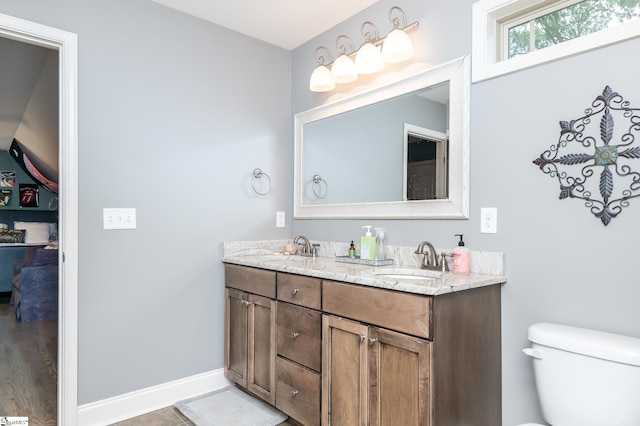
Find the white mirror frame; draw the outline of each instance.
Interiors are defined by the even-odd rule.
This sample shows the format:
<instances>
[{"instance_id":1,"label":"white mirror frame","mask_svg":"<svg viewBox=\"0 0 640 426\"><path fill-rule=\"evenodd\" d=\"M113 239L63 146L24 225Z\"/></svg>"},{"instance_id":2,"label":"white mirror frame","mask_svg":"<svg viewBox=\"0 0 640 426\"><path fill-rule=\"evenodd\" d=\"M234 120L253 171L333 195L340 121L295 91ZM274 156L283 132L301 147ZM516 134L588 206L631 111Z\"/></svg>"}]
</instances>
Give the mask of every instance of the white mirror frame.
<instances>
[{"instance_id":1,"label":"white mirror frame","mask_svg":"<svg viewBox=\"0 0 640 426\"><path fill-rule=\"evenodd\" d=\"M294 163L294 218L301 219L469 219L469 156L470 134L470 69L468 56L419 73L396 82L300 113L296 114L294 120L295 132ZM447 199L361 203L303 205L302 187L303 153L303 128L305 124L418 90L442 83L450 81L449 120L449 190ZM349 176L345 176L346 183ZM400 143L398 148L403 149Z\"/></svg>"}]
</instances>

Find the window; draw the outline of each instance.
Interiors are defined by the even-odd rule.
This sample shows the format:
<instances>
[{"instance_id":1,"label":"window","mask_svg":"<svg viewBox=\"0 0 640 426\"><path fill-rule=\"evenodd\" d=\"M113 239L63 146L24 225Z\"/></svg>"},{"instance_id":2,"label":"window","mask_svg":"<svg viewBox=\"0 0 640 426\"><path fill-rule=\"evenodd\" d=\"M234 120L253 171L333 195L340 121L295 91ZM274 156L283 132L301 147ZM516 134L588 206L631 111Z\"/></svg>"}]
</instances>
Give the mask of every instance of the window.
<instances>
[{"instance_id":1,"label":"window","mask_svg":"<svg viewBox=\"0 0 640 426\"><path fill-rule=\"evenodd\" d=\"M481 0L473 5L473 81L478 81L555 59L640 35L640 0Z\"/></svg>"}]
</instances>

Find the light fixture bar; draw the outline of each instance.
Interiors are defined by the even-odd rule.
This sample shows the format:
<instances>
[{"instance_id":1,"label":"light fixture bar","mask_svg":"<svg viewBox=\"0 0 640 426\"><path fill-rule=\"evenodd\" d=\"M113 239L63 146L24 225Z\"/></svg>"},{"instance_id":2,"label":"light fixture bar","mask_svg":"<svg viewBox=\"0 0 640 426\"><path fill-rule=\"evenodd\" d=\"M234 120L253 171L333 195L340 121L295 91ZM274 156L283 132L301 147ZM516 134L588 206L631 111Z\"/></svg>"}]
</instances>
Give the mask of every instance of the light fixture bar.
<instances>
[{"instance_id":1,"label":"light fixture bar","mask_svg":"<svg viewBox=\"0 0 640 426\"><path fill-rule=\"evenodd\" d=\"M405 27L400 29L402 31L406 33L407 32L413 30L419 26L419 22L417 21L410 24ZM379 39L375 41L370 42L376 46L376 47L382 44L386 40L387 36L384 37ZM355 50L345 55L351 57L355 57L356 53L357 55L357 50ZM336 60L332 60L332 61L328 63L324 63L323 65L330 67L335 61ZM327 48L322 47L325 49Z\"/></svg>"},{"instance_id":2,"label":"light fixture bar","mask_svg":"<svg viewBox=\"0 0 640 426\"><path fill-rule=\"evenodd\" d=\"M394 64L403 62L413 57L414 53L413 44L410 38L406 33L418 27L420 23L416 21L406 26L406 15L400 7L394 5L389 12L389 19L393 27L391 31L384 37L380 38L377 27L370 21L365 21L361 27L361 32L364 38L364 42L358 50L354 50L354 44L347 35L340 35L336 41L336 46L339 50L338 56L334 62L330 50L323 46L317 48L315 53L317 64L310 78L310 90L314 92L326 92L334 89L337 84L350 83L358 79L358 75L374 74L384 70L385 63ZM351 50L347 51L346 41L350 44ZM324 50L327 54L329 62L322 52ZM355 61L350 58L355 57Z\"/></svg>"}]
</instances>

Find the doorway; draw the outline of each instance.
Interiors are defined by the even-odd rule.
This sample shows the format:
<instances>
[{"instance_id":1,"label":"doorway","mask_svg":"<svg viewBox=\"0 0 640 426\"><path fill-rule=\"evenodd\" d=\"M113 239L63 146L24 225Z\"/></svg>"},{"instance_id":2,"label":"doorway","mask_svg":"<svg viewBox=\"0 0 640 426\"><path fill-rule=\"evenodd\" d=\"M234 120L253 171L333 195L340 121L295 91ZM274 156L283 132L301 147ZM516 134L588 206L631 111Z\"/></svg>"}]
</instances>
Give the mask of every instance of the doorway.
<instances>
[{"instance_id":1,"label":"doorway","mask_svg":"<svg viewBox=\"0 0 640 426\"><path fill-rule=\"evenodd\" d=\"M59 238L60 244L58 337L58 424L74 426L77 424L77 380L78 252L78 160L77 156L78 136L78 73L77 68L78 60L77 35L68 32L6 15L0 14L0 37L57 50L59 55L59 158Z\"/></svg>"}]
</instances>

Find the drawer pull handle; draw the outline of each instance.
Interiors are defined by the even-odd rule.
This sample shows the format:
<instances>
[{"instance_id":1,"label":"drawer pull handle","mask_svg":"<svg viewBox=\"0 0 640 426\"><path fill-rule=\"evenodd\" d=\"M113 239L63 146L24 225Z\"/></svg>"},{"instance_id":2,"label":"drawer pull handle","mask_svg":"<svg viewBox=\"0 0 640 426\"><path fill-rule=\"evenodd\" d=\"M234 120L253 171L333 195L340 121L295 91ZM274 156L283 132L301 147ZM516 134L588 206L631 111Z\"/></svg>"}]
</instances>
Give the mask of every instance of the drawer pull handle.
<instances>
[{"instance_id":1,"label":"drawer pull handle","mask_svg":"<svg viewBox=\"0 0 640 426\"><path fill-rule=\"evenodd\" d=\"M299 335L299 333L295 332L293 332L291 336L292 339L296 339Z\"/></svg>"},{"instance_id":2,"label":"drawer pull handle","mask_svg":"<svg viewBox=\"0 0 640 426\"><path fill-rule=\"evenodd\" d=\"M299 289L297 288L293 288L292 290L292 294L295 295L299 292Z\"/></svg>"},{"instance_id":3,"label":"drawer pull handle","mask_svg":"<svg viewBox=\"0 0 640 426\"><path fill-rule=\"evenodd\" d=\"M369 338L369 345L373 345L377 340L376 338Z\"/></svg>"},{"instance_id":4,"label":"drawer pull handle","mask_svg":"<svg viewBox=\"0 0 640 426\"><path fill-rule=\"evenodd\" d=\"M298 393L300 391L296 390L291 390L291 393L292 397L295 397Z\"/></svg>"}]
</instances>

